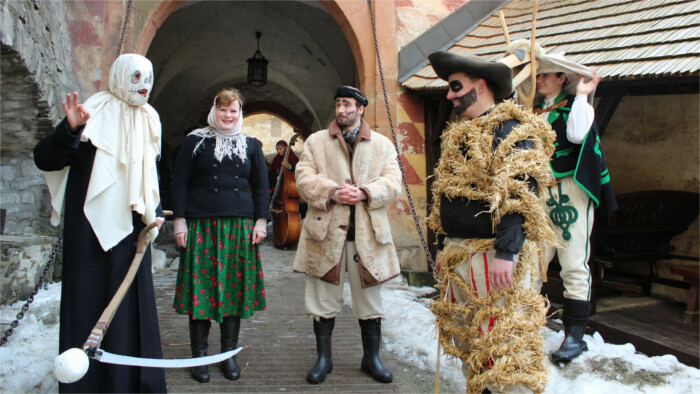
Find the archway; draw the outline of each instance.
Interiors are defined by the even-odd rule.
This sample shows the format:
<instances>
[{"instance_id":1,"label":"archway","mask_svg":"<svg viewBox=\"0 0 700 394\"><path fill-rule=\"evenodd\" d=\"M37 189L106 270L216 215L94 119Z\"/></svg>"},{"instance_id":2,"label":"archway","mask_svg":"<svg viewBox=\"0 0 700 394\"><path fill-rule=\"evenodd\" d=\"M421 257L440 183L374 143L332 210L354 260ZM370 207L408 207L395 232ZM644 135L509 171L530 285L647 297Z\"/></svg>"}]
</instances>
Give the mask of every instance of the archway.
<instances>
[{"instance_id":1,"label":"archway","mask_svg":"<svg viewBox=\"0 0 700 394\"><path fill-rule=\"evenodd\" d=\"M303 1L276 2L272 8L269 2L211 2L185 1L164 19L153 36L147 55L154 65L156 80L150 101L160 114L165 142L172 146L177 145L182 137L182 131L194 126L202 126L214 96L219 89L231 86L240 90L245 101L244 114L267 112L279 116L308 135L310 131L325 128L334 115L332 95L336 87L342 84L355 84L357 79L353 51L344 34L331 14L320 3ZM256 31L261 31L260 50L269 61L267 84L261 88L246 85L247 60L257 50ZM151 13L153 18L163 18L163 12L156 9ZM161 3L160 9L173 6Z\"/></svg>"}]
</instances>

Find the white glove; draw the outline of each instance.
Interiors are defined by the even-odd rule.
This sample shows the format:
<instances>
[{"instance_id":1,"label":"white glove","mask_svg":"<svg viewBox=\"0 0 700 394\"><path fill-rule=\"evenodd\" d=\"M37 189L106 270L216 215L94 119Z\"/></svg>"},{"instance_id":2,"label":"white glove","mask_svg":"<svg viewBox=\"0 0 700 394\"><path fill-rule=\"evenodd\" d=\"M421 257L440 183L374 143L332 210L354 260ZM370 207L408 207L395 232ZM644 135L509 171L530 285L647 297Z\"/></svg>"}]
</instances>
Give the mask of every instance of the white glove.
<instances>
[{"instance_id":1,"label":"white glove","mask_svg":"<svg viewBox=\"0 0 700 394\"><path fill-rule=\"evenodd\" d=\"M181 217L178 217L174 219L174 234L182 233L186 233L187 231L187 224L186 219Z\"/></svg>"},{"instance_id":2,"label":"white glove","mask_svg":"<svg viewBox=\"0 0 700 394\"><path fill-rule=\"evenodd\" d=\"M267 233L266 228L267 230L267 220L264 218L257 219L253 230L252 241L253 245L262 243L266 237Z\"/></svg>"}]
</instances>

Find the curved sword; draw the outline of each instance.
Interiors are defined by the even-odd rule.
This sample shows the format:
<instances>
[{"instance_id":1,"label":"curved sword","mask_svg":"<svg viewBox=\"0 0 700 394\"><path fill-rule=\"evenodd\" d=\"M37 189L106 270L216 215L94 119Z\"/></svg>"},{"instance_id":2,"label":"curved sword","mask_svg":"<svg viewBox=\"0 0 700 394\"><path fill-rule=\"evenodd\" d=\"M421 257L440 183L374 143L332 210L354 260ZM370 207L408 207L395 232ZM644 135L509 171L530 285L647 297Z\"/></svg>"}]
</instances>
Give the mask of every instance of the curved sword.
<instances>
[{"instance_id":1,"label":"curved sword","mask_svg":"<svg viewBox=\"0 0 700 394\"><path fill-rule=\"evenodd\" d=\"M97 349L94 356L92 358L104 363L142 367L167 368L184 368L212 364L221 362L232 357L241 351L244 347L239 348L215 355L200 357L181 359L163 359L143 358L113 354L101 349Z\"/></svg>"}]
</instances>

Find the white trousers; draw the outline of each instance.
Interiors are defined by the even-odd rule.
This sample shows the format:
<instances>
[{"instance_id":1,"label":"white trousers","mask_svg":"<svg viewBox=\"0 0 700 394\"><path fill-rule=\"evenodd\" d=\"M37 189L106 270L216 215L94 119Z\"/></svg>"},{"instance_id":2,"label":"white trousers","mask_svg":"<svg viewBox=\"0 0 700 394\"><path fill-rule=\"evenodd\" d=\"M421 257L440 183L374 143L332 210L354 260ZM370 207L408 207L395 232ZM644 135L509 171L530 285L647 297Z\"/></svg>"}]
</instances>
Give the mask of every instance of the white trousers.
<instances>
[{"instance_id":1,"label":"white trousers","mask_svg":"<svg viewBox=\"0 0 700 394\"><path fill-rule=\"evenodd\" d=\"M339 285L330 284L310 275L306 275L305 300L306 313L316 320L322 318L326 319L333 318L341 311L343 289L346 275L349 278L353 316L359 320L375 319L384 317L381 290L382 284L362 289L359 271L359 258L356 251L355 242L347 240L341 261Z\"/></svg>"},{"instance_id":2,"label":"white trousers","mask_svg":"<svg viewBox=\"0 0 700 394\"><path fill-rule=\"evenodd\" d=\"M549 216L549 222L562 248L556 248L550 245L545 246L545 261L550 262L556 253L562 269L560 274L564 287L564 297L572 300L590 301L592 276L588 263L591 248L590 239L594 218L594 203L586 193L574 182L573 177L569 176L563 179L557 184L541 192L545 211Z\"/></svg>"},{"instance_id":3,"label":"white trousers","mask_svg":"<svg viewBox=\"0 0 700 394\"><path fill-rule=\"evenodd\" d=\"M482 298L487 296L491 291L488 275L490 266L495 257L496 250L488 250L472 254L470 260L466 261L459 266L455 267L454 272L468 284L474 291L477 297ZM465 304L470 302L459 286L451 285L447 290L447 295L448 299L455 303ZM498 392L515 393L530 393L534 392L528 387L523 385L513 385L502 388L504 390L498 390L498 388L489 386L489 390L494 393ZM495 324L498 324L497 319L492 317L487 321L483 321L480 325L480 332L482 336L488 335ZM531 284L531 272L527 271L520 283L514 283L514 286L518 286L522 288L530 288ZM541 280L539 275L535 275L532 285L538 293L541 286ZM464 240L456 238L446 238L446 247L454 242L459 243ZM505 307L505 297L501 297L496 303L500 307ZM465 350L469 350L469 345L463 342L455 345ZM462 371L465 377L469 378L468 367L463 364ZM515 256L514 272L518 261L518 256Z\"/></svg>"}]
</instances>

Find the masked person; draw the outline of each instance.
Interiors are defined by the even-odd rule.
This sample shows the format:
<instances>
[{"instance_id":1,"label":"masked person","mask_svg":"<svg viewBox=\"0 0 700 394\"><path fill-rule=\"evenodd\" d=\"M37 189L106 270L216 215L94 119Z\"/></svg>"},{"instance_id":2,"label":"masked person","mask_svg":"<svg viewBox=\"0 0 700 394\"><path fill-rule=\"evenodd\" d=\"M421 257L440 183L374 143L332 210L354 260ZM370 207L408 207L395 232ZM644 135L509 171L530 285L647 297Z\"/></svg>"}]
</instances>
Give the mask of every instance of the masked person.
<instances>
[{"instance_id":1,"label":"masked person","mask_svg":"<svg viewBox=\"0 0 700 394\"><path fill-rule=\"evenodd\" d=\"M368 101L357 88L342 85L335 92L336 118L327 129L316 132L305 141L302 156L296 168L296 181L299 194L309 204L294 262L294 271L306 273L305 309L313 321L318 359L305 378L311 383L321 383L333 369L331 354L331 339L336 316L341 310L344 279L349 278L354 316L359 320L364 352L360 367L381 382L391 382L394 376L382 363L379 356L381 340L381 320L384 315L380 285L400 273L399 263L392 239L386 207L401 194L401 174L398 166L396 150L389 139L373 131L362 117Z\"/></svg>"},{"instance_id":2,"label":"masked person","mask_svg":"<svg viewBox=\"0 0 700 394\"><path fill-rule=\"evenodd\" d=\"M540 50L536 89L542 100L535 112L548 122L556 133L556 150L551 160L551 168L557 182L544 190L543 203L558 241L559 247L550 246L546 248L545 261L550 262L556 253L561 267L560 275L564 285L563 322L566 336L559 349L550 355L554 362L569 362L588 349L583 338L590 310L592 275L588 265L595 208L601 204L611 211L617 207L594 119L594 110L588 102L588 96L592 96L600 80L595 70L568 61L561 55L548 55Z\"/></svg>"},{"instance_id":3,"label":"masked person","mask_svg":"<svg viewBox=\"0 0 700 394\"><path fill-rule=\"evenodd\" d=\"M265 240L269 203L268 185L265 160L260 141L242 133L243 117L242 109L243 101L237 89L222 89L216 96L207 119L208 127L193 130L185 139L175 162L172 189L173 211L175 217L174 230L177 245L182 248L173 307L177 313L188 315L192 357L206 356L208 351L208 337L212 319L220 324L221 352L236 349L238 341L241 319L251 318L255 312L266 308L264 281L259 246ZM235 356L221 363L224 376L231 380L239 379L241 371ZM191 377L200 382L207 382L211 379L207 365L191 368Z\"/></svg>"},{"instance_id":4,"label":"masked person","mask_svg":"<svg viewBox=\"0 0 700 394\"><path fill-rule=\"evenodd\" d=\"M441 153L432 188L434 200L428 223L438 236L438 256L441 296L431 307L441 333L441 343L445 352L461 359L468 392L497 391L543 391L547 380L547 370L543 363L544 356L543 339L539 332L545 323L545 301L539 293L541 283L537 241L554 239L537 192L548 184L551 178L547 164L553 149L554 134L545 122L509 101L496 102L512 95L512 70L504 64L489 62L473 56L461 56L446 52L435 52L428 57L438 77L448 82L447 99L453 102L455 112L465 119L451 124L442 134Z\"/></svg>"},{"instance_id":5,"label":"masked person","mask_svg":"<svg viewBox=\"0 0 700 394\"><path fill-rule=\"evenodd\" d=\"M163 221L158 188L157 161L161 144L161 124L157 113L147 102L153 83L153 70L150 60L138 54L123 54L116 59L110 70L108 90L93 95L83 104L79 104L78 93L68 94L62 105L67 116L52 133L38 143L34 151L35 164L43 171L51 194L52 211L51 224L59 225L61 210L65 207L59 352L81 347L119 287L135 255L138 235L146 224ZM137 274L119 307L101 344L105 350L134 357L163 358L151 272L151 257L149 248L144 255ZM91 360L87 374L75 383L59 385L59 392L164 392L166 388L164 370L157 368L142 368L104 364Z\"/></svg>"}]
</instances>

